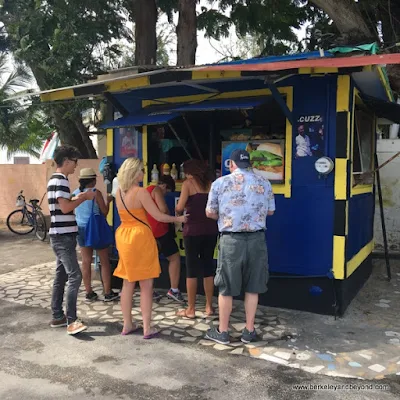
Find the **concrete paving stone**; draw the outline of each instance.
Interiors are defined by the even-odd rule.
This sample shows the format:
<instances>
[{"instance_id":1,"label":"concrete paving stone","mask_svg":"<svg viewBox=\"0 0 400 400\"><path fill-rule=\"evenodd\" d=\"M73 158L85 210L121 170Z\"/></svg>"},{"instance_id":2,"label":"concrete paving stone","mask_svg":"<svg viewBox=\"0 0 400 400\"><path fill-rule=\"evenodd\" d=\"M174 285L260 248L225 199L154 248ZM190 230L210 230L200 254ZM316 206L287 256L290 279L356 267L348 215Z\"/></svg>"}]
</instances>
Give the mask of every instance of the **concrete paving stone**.
<instances>
[{"instance_id":1,"label":"concrete paving stone","mask_svg":"<svg viewBox=\"0 0 400 400\"><path fill-rule=\"evenodd\" d=\"M244 350L244 348L238 348L236 349L231 351L230 354L241 355L243 354Z\"/></svg>"},{"instance_id":2,"label":"concrete paving stone","mask_svg":"<svg viewBox=\"0 0 400 400\"><path fill-rule=\"evenodd\" d=\"M333 362L334 360L332 356L328 354L318 354L317 357L322 360L324 361Z\"/></svg>"},{"instance_id":3,"label":"concrete paving stone","mask_svg":"<svg viewBox=\"0 0 400 400\"><path fill-rule=\"evenodd\" d=\"M215 342L208 340L202 339L204 340L200 340L199 343L200 344L204 346L212 346L216 343Z\"/></svg>"},{"instance_id":4,"label":"concrete paving stone","mask_svg":"<svg viewBox=\"0 0 400 400\"><path fill-rule=\"evenodd\" d=\"M400 333L392 331L387 331L386 330L385 335L389 337L393 337L400 338Z\"/></svg>"},{"instance_id":5,"label":"concrete paving stone","mask_svg":"<svg viewBox=\"0 0 400 400\"><path fill-rule=\"evenodd\" d=\"M180 324L188 326L189 325L191 326L196 324L196 321L188 319L179 319L177 322L177 324Z\"/></svg>"},{"instance_id":6,"label":"concrete paving stone","mask_svg":"<svg viewBox=\"0 0 400 400\"><path fill-rule=\"evenodd\" d=\"M174 333L173 336L179 338L183 337L184 335L178 333Z\"/></svg>"},{"instance_id":7,"label":"concrete paving stone","mask_svg":"<svg viewBox=\"0 0 400 400\"><path fill-rule=\"evenodd\" d=\"M382 308L389 308L390 306L386 303L376 303L375 305Z\"/></svg>"},{"instance_id":8,"label":"concrete paving stone","mask_svg":"<svg viewBox=\"0 0 400 400\"><path fill-rule=\"evenodd\" d=\"M171 326L175 324L174 321L169 321L164 319L163 322L164 326L165 325Z\"/></svg>"},{"instance_id":9,"label":"concrete paving stone","mask_svg":"<svg viewBox=\"0 0 400 400\"><path fill-rule=\"evenodd\" d=\"M173 309L169 307L158 307L157 310L157 312L169 312L173 311Z\"/></svg>"},{"instance_id":10,"label":"concrete paving stone","mask_svg":"<svg viewBox=\"0 0 400 400\"><path fill-rule=\"evenodd\" d=\"M362 366L360 363L352 361L353 362L349 362L348 364L350 367L357 368L361 368Z\"/></svg>"},{"instance_id":11,"label":"concrete paving stone","mask_svg":"<svg viewBox=\"0 0 400 400\"><path fill-rule=\"evenodd\" d=\"M209 325L202 323L200 323L196 325L195 324L194 329L201 331L206 331L211 328L210 327Z\"/></svg>"},{"instance_id":12,"label":"concrete paving stone","mask_svg":"<svg viewBox=\"0 0 400 400\"><path fill-rule=\"evenodd\" d=\"M248 350L250 355L253 357L257 357L258 358L262 353L261 349L257 348L252 348Z\"/></svg>"},{"instance_id":13,"label":"concrete paving stone","mask_svg":"<svg viewBox=\"0 0 400 400\"><path fill-rule=\"evenodd\" d=\"M213 348L216 350L222 351L225 350L229 350L232 348L230 347L225 345L219 344L215 344Z\"/></svg>"},{"instance_id":14,"label":"concrete paving stone","mask_svg":"<svg viewBox=\"0 0 400 400\"><path fill-rule=\"evenodd\" d=\"M373 371L376 372L380 373L381 372L385 370L386 368L383 366L379 364L374 364L368 367L368 368Z\"/></svg>"},{"instance_id":15,"label":"concrete paving stone","mask_svg":"<svg viewBox=\"0 0 400 400\"><path fill-rule=\"evenodd\" d=\"M243 343L240 341L235 341L237 342L231 341L229 345L230 346L235 348L236 347L242 346L243 348Z\"/></svg>"},{"instance_id":16,"label":"concrete paving stone","mask_svg":"<svg viewBox=\"0 0 400 400\"><path fill-rule=\"evenodd\" d=\"M312 356L308 353L302 352L303 353L299 353L296 355L296 359L302 361L306 361L310 359L311 357Z\"/></svg>"},{"instance_id":17,"label":"concrete paving stone","mask_svg":"<svg viewBox=\"0 0 400 400\"><path fill-rule=\"evenodd\" d=\"M285 360L289 360L291 358L292 354L291 353L280 351L278 351L274 353L274 356L281 358Z\"/></svg>"},{"instance_id":18,"label":"concrete paving stone","mask_svg":"<svg viewBox=\"0 0 400 400\"><path fill-rule=\"evenodd\" d=\"M269 354L262 353L258 358L261 359L275 363L287 366L289 363L288 361L277 357Z\"/></svg>"},{"instance_id":19,"label":"concrete paving stone","mask_svg":"<svg viewBox=\"0 0 400 400\"><path fill-rule=\"evenodd\" d=\"M188 342L192 343L196 341L197 339L194 337L183 337L179 340L186 342Z\"/></svg>"},{"instance_id":20,"label":"concrete paving stone","mask_svg":"<svg viewBox=\"0 0 400 400\"><path fill-rule=\"evenodd\" d=\"M162 315L157 315L153 317L152 320L157 321L163 320L165 317Z\"/></svg>"},{"instance_id":21,"label":"concrete paving stone","mask_svg":"<svg viewBox=\"0 0 400 400\"><path fill-rule=\"evenodd\" d=\"M185 331L190 335L194 337L200 337L204 336L204 332L199 331L194 329L190 329L190 330Z\"/></svg>"},{"instance_id":22,"label":"concrete paving stone","mask_svg":"<svg viewBox=\"0 0 400 400\"><path fill-rule=\"evenodd\" d=\"M171 329L174 331L181 333L185 333L185 329L180 328L176 326L172 326Z\"/></svg>"},{"instance_id":23,"label":"concrete paving stone","mask_svg":"<svg viewBox=\"0 0 400 400\"><path fill-rule=\"evenodd\" d=\"M246 323L239 323L237 324L232 324L232 327L237 331L241 331L239 332L243 331L244 327L245 329Z\"/></svg>"},{"instance_id":24,"label":"concrete paving stone","mask_svg":"<svg viewBox=\"0 0 400 400\"><path fill-rule=\"evenodd\" d=\"M274 335L270 333L267 333L263 335L262 338L264 340L277 340L277 337Z\"/></svg>"},{"instance_id":25,"label":"concrete paving stone","mask_svg":"<svg viewBox=\"0 0 400 400\"><path fill-rule=\"evenodd\" d=\"M176 311L169 311L164 314L168 317L169 316L176 316Z\"/></svg>"}]
</instances>

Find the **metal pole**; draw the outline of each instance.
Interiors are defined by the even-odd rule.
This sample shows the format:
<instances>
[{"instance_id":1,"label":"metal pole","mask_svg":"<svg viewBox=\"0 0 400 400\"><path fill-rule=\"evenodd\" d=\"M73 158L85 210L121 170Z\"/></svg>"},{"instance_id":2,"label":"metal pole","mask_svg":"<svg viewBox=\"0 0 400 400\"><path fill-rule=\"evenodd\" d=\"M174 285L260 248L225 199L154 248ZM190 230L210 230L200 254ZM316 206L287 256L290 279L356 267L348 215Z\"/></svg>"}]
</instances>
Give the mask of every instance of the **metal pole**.
<instances>
[{"instance_id":1,"label":"metal pole","mask_svg":"<svg viewBox=\"0 0 400 400\"><path fill-rule=\"evenodd\" d=\"M192 158L189 152L178 135L176 131L170 123L168 123L168 125L171 130L178 141L190 159L191 158Z\"/></svg>"},{"instance_id":2,"label":"metal pole","mask_svg":"<svg viewBox=\"0 0 400 400\"><path fill-rule=\"evenodd\" d=\"M216 153L215 144L215 139L214 134L215 130L214 115L212 118L212 122L210 123L209 136L210 145L209 150L210 154L209 155L209 166L214 175L215 173L215 160L216 156L215 151Z\"/></svg>"},{"instance_id":3,"label":"metal pole","mask_svg":"<svg viewBox=\"0 0 400 400\"><path fill-rule=\"evenodd\" d=\"M186 115L182 115L182 117L190 134L191 137L197 152L201 160L204 160L201 152L195 137L193 132L185 116Z\"/></svg>"},{"instance_id":4,"label":"metal pole","mask_svg":"<svg viewBox=\"0 0 400 400\"><path fill-rule=\"evenodd\" d=\"M380 172L378 166L378 160L377 153L375 153L375 161L376 175L378 194L380 211L382 231L384 246L385 261L386 261L387 276L389 281L391 280L391 271L389 259L389 255L386 230L384 215L383 201L382 194L382 190L380 176Z\"/></svg>"}]
</instances>

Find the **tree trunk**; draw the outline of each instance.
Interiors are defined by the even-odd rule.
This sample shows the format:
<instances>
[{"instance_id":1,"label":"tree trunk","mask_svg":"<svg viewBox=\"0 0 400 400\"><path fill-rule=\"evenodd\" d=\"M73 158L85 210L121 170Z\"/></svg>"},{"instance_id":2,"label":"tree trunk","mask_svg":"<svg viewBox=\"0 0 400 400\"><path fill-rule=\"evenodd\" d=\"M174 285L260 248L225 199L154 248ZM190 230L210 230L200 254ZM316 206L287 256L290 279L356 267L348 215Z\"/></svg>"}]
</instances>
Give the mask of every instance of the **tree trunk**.
<instances>
[{"instance_id":1,"label":"tree trunk","mask_svg":"<svg viewBox=\"0 0 400 400\"><path fill-rule=\"evenodd\" d=\"M132 16L135 23L135 65L156 65L157 49L157 40L156 27L158 14L157 13L156 0L132 0L133 4L130 10L133 14Z\"/></svg>"},{"instance_id":2,"label":"tree trunk","mask_svg":"<svg viewBox=\"0 0 400 400\"><path fill-rule=\"evenodd\" d=\"M353 0L310 0L310 2L325 12L332 20L342 35L341 40L337 42L337 45L348 45L364 43L374 41L380 41L375 23L380 20L382 24L382 33L385 45L391 47L390 52L400 51L392 45L397 42L400 35L400 29L397 21L400 19L400 5L398 1L391 1L390 6L390 14L387 4L383 2L374 9L369 10L374 15L363 14L361 10L360 3ZM400 65L388 65L387 68L389 78L392 88L396 91L400 91Z\"/></svg>"},{"instance_id":3,"label":"tree trunk","mask_svg":"<svg viewBox=\"0 0 400 400\"><path fill-rule=\"evenodd\" d=\"M367 23L363 16L358 3L353 0L310 0L311 3L325 12L333 21L339 31L342 35L343 44L351 45L352 44L358 44L370 40L377 40L378 37L376 28Z\"/></svg>"},{"instance_id":4,"label":"tree trunk","mask_svg":"<svg viewBox=\"0 0 400 400\"><path fill-rule=\"evenodd\" d=\"M87 131L82 122L82 118L79 112L74 110L70 110L68 106L55 103L48 106L49 111L47 111L53 120L62 143L76 147L80 152L83 159L96 159L97 155L92 142ZM46 81L46 77L44 72L36 67L30 66L40 90L48 90L49 86Z\"/></svg>"},{"instance_id":5,"label":"tree trunk","mask_svg":"<svg viewBox=\"0 0 400 400\"><path fill-rule=\"evenodd\" d=\"M77 117L66 117L67 113L71 114L66 106L54 104L50 106L50 114L54 120L61 142L75 147L80 151L82 159L96 159L97 155L92 142L85 127L83 126L80 114L76 115L77 113L71 112Z\"/></svg>"},{"instance_id":6,"label":"tree trunk","mask_svg":"<svg viewBox=\"0 0 400 400\"><path fill-rule=\"evenodd\" d=\"M176 31L177 33L177 66L194 65L196 60L197 40L197 21L196 8L197 0L179 0L178 7L179 15L179 19Z\"/></svg>"}]
</instances>

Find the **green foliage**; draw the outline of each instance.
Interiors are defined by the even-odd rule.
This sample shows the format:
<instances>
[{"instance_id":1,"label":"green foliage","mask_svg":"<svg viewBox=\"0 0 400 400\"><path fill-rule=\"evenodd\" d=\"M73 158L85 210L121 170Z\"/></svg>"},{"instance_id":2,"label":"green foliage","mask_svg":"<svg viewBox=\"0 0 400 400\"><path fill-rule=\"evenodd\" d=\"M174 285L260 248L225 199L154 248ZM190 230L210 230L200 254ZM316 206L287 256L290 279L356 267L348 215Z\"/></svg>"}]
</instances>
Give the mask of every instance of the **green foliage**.
<instances>
[{"instance_id":1,"label":"green foliage","mask_svg":"<svg viewBox=\"0 0 400 400\"><path fill-rule=\"evenodd\" d=\"M24 67L19 65L10 71L8 59L3 53L0 57L0 75L4 80L0 86L0 148L7 148L9 156L18 151L22 151L28 154L37 156L43 142L51 132L51 128L48 124L44 115L34 104L27 108L17 100L8 100L18 91L25 88L32 83L32 77Z\"/></svg>"},{"instance_id":2,"label":"green foliage","mask_svg":"<svg viewBox=\"0 0 400 400\"><path fill-rule=\"evenodd\" d=\"M20 0L5 0L0 10L0 20L4 23L3 40L7 42L16 59L24 62L31 67L42 89L51 88L80 83L89 77L100 72L103 68L102 61L105 55L111 58L120 54L118 46L112 43L114 39L122 37L124 33L122 19L119 11L120 1L116 0Z\"/></svg>"}]
</instances>

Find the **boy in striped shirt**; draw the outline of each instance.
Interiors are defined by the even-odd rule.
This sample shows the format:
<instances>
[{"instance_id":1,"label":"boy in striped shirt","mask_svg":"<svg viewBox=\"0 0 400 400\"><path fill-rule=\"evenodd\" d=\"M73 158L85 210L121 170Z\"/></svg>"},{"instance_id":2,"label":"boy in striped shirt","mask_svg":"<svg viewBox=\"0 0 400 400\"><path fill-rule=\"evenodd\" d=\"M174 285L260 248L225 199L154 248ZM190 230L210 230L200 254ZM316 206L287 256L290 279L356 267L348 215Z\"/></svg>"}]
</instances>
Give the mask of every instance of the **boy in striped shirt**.
<instances>
[{"instance_id":1,"label":"boy in striped shirt","mask_svg":"<svg viewBox=\"0 0 400 400\"><path fill-rule=\"evenodd\" d=\"M75 200L71 200L71 195L68 175L73 174L76 168L80 152L73 146L59 146L54 153L54 160L57 166L56 172L50 178L47 188L47 193L51 218L51 224L49 233L51 246L56 256L57 263L52 296L52 308L53 318L50 325L54 328L67 326L67 334L74 335L88 328L82 322L77 319L77 298L82 276L76 253L77 235L78 229L73 210L86 200L93 200L96 192L90 191L80 193ZM62 307L65 286L68 280L67 299L67 314L65 315Z\"/></svg>"}]
</instances>

